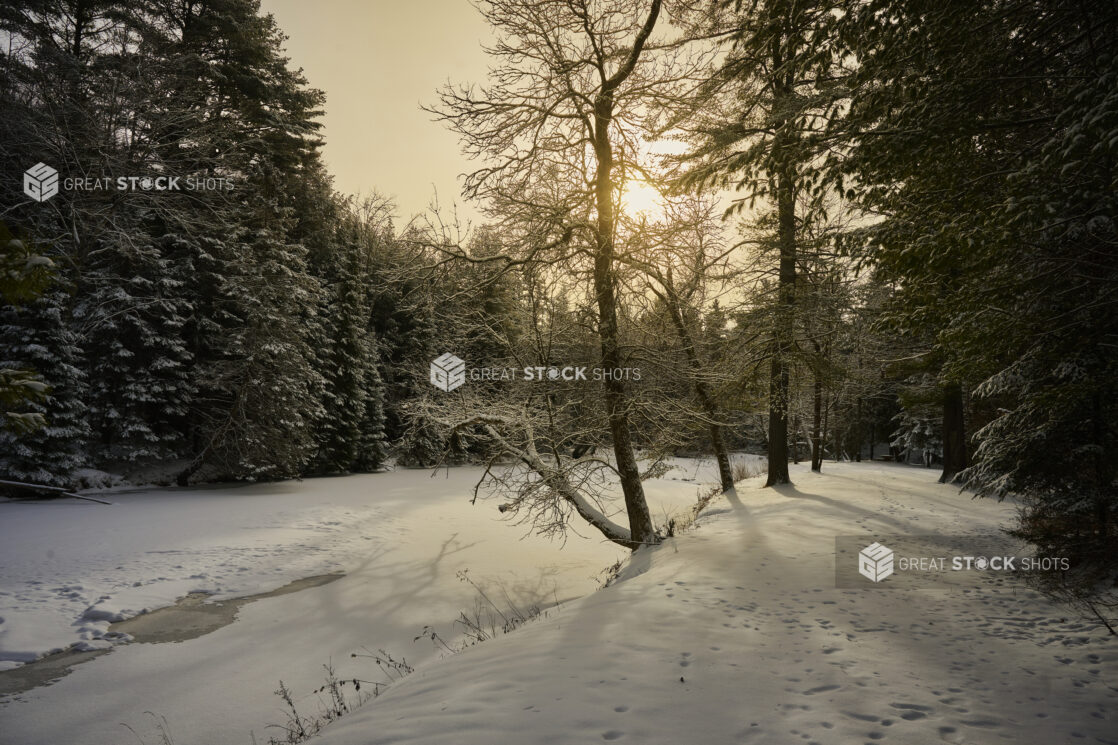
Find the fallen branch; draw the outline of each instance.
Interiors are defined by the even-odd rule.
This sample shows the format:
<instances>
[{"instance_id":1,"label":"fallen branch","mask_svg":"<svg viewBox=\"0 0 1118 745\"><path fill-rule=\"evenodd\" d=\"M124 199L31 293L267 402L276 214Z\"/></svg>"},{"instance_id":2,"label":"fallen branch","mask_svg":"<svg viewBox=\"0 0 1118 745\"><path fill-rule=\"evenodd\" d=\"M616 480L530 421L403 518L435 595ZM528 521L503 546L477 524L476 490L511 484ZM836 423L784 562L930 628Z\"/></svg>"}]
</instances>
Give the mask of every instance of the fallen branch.
<instances>
[{"instance_id":1,"label":"fallen branch","mask_svg":"<svg viewBox=\"0 0 1118 745\"><path fill-rule=\"evenodd\" d=\"M74 493L62 487L57 487L4 480L0 480L0 487L4 487L46 495L39 498L55 498L66 497L93 502L106 505L110 505L113 503L99 499ZM24 497L24 499L30 499L35 497Z\"/></svg>"},{"instance_id":2,"label":"fallen branch","mask_svg":"<svg viewBox=\"0 0 1118 745\"><path fill-rule=\"evenodd\" d=\"M630 530L612 521L593 505L569 479L563 469L550 465L538 454L527 415L517 422L502 416L489 414L477 414L451 425L452 432L472 426L480 426L490 441L497 445L503 452L513 456L539 477L543 485L553 494L571 506L574 511L611 541L632 550L640 547L641 543L633 540ZM501 432L499 428L518 425L527 429L526 443L521 447L512 443Z\"/></svg>"}]
</instances>

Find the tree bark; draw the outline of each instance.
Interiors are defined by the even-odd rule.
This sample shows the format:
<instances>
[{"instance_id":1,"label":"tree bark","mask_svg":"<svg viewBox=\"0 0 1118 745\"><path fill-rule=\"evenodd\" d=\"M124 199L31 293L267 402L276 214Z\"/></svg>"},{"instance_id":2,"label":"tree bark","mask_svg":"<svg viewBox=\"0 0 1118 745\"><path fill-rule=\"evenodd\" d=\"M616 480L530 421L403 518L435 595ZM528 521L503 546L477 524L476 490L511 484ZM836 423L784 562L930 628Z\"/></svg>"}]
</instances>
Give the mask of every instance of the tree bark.
<instances>
[{"instance_id":1,"label":"tree bark","mask_svg":"<svg viewBox=\"0 0 1118 745\"><path fill-rule=\"evenodd\" d=\"M792 420L789 432L789 441L791 460L793 464L798 465L800 462L799 433L801 426L801 422L798 415Z\"/></svg>"},{"instance_id":2,"label":"tree bark","mask_svg":"<svg viewBox=\"0 0 1118 745\"><path fill-rule=\"evenodd\" d=\"M790 379L788 359L792 346L796 251L794 178L785 165L777 176L777 197L780 257L778 281L778 306L776 312L773 346L773 357L770 370L768 444L768 474L765 486L790 483L787 440Z\"/></svg>"},{"instance_id":3,"label":"tree bark","mask_svg":"<svg viewBox=\"0 0 1118 745\"><path fill-rule=\"evenodd\" d=\"M610 77L604 80L594 102L593 144L597 161L594 186L597 217L595 228L596 253L594 259L593 283L599 312L599 332L603 367L611 372L621 367L622 359L619 337L614 269L614 238L616 217L613 202L613 152L609 134L613 118L614 92L630 74L657 20L660 8L660 0L653 0L649 14L625 63ZM611 375L604 381L607 418L629 522L631 540L636 546L658 542L652 523L633 447L627 411L627 399L624 381Z\"/></svg>"},{"instance_id":4,"label":"tree bark","mask_svg":"<svg viewBox=\"0 0 1118 745\"><path fill-rule=\"evenodd\" d=\"M718 420L719 412L715 398L703 377L704 369L693 336L684 319L682 305L669 272L667 279L663 280L664 290L663 297L692 372L693 386L700 404L709 421L709 431L712 449L718 466L721 487L724 492L734 488L734 484L729 457L722 434L722 428Z\"/></svg>"},{"instance_id":5,"label":"tree bark","mask_svg":"<svg viewBox=\"0 0 1118 745\"><path fill-rule=\"evenodd\" d=\"M951 382L945 386L943 404L943 440L944 444L943 463L943 470L938 483L951 483L959 472L967 467L964 420L964 403L961 383Z\"/></svg>"},{"instance_id":6,"label":"tree bark","mask_svg":"<svg viewBox=\"0 0 1118 745\"><path fill-rule=\"evenodd\" d=\"M856 421L857 449L854 458L855 462L861 462L861 454L865 435L862 416L862 398L858 397L856 405Z\"/></svg>"},{"instance_id":7,"label":"tree bark","mask_svg":"<svg viewBox=\"0 0 1118 745\"><path fill-rule=\"evenodd\" d=\"M821 472L822 459L822 412L823 384L820 374L816 372L813 389L813 419L812 444L812 456L811 471Z\"/></svg>"}]
</instances>

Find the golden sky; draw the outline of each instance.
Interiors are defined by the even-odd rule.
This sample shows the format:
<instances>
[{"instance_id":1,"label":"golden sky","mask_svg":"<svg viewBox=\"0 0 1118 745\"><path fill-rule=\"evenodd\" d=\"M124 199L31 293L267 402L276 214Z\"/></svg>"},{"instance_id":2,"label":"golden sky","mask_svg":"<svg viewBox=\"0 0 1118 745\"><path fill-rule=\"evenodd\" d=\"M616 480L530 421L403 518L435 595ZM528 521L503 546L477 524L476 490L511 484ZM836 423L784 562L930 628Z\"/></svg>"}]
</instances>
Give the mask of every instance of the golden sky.
<instances>
[{"instance_id":1,"label":"golden sky","mask_svg":"<svg viewBox=\"0 0 1118 745\"><path fill-rule=\"evenodd\" d=\"M474 8L465 0L262 0L262 11L273 14L282 30L288 35L287 50L293 68L302 67L311 85L327 92L327 105L323 120L326 143L324 155L338 191L347 194L378 191L396 198L400 218L397 227L428 205L436 190L445 208L460 198L458 174L471 170L470 162L459 154L457 138L418 106L436 103L436 91L445 81L483 83L487 68L481 42L490 40L488 28Z\"/></svg>"}]
</instances>

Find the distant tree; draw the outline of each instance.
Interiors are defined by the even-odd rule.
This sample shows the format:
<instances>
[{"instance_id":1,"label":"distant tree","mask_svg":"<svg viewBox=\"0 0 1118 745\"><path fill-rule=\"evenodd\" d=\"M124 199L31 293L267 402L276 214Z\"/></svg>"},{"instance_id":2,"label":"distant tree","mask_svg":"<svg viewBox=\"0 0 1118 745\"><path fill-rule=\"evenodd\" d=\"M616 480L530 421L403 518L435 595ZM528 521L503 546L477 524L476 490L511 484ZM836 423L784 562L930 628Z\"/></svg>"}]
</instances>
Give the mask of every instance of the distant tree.
<instances>
[{"instance_id":1,"label":"distant tree","mask_svg":"<svg viewBox=\"0 0 1118 745\"><path fill-rule=\"evenodd\" d=\"M315 468L330 473L378 470L387 458L384 430L384 388L380 373L381 352L372 323L372 299L376 289L373 278L373 264L382 243L391 240L391 203L384 198L372 197L356 204L347 203L315 230L329 235L317 257L311 257L312 270L325 284L322 306L315 321L321 335L315 351L318 367L325 380L323 418L316 426L319 450L315 457Z\"/></svg>"},{"instance_id":2,"label":"distant tree","mask_svg":"<svg viewBox=\"0 0 1118 745\"><path fill-rule=\"evenodd\" d=\"M657 298L661 310L667 317L670 337L676 338L681 360L669 357L665 365L682 364L687 371L687 383L699 405L698 416L705 424L723 492L734 488L729 452L724 431L726 418L718 393L723 382L722 372L716 364L716 352L704 337L703 316L708 296L717 293L712 287L727 287L733 273L726 260L732 248L727 245L717 222L713 202L691 195L679 198L664 198L664 217L651 224L643 217L635 230L634 241L646 240L650 247L640 256L626 259L645 275L649 291ZM708 320L721 327L725 322L717 315L722 312L713 304L714 314ZM663 337L656 341L657 352L649 351L650 357L663 355ZM665 413L661 405L657 413Z\"/></svg>"}]
</instances>

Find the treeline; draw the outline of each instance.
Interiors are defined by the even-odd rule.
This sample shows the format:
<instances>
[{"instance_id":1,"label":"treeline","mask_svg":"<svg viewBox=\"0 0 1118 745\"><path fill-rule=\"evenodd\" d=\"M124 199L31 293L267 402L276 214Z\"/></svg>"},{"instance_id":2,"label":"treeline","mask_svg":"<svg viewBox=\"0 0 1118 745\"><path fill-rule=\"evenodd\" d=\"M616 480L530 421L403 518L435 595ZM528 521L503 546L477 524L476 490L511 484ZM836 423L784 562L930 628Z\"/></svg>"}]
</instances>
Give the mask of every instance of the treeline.
<instances>
[{"instance_id":1,"label":"treeline","mask_svg":"<svg viewBox=\"0 0 1118 745\"><path fill-rule=\"evenodd\" d=\"M321 163L317 118L324 100L282 56L282 34L252 0L19 1L0 9L0 26L10 38L0 69L2 204L10 256L50 258L50 282L31 300L17 267L0 325L11 424L0 435L0 472L15 479L69 484L85 466L118 472L150 463L175 463L179 481L376 470L392 455L403 465L512 457L529 475L503 484L509 510L554 531L575 511L619 543L636 547L659 539L640 484L673 453L713 453L725 488L733 485L728 451L751 446L769 452L769 485L789 482L788 460L871 457L886 442L896 458L918 451L942 468L941 478L992 496L1016 495L1026 507L1020 533L1049 552L1072 554L1098 569L1113 566L1118 538L1118 363L1115 158L1118 154L1118 13L1109 1L749 0L738 4L611 0L583 5L497 0L479 6L498 36L489 82L444 88L432 108L479 163L464 191L485 213L485 224L461 235L435 212L401 230L384 199L357 200L336 195ZM581 381L473 380L449 393L429 385L428 364L448 351L475 367L581 366L640 371L640 377ZM20 171L42 161L64 178L172 176L231 187L199 190L65 190L41 203L24 197ZM594 504L620 478L629 526L610 523ZM660 204L650 211L628 204L632 185L660 190ZM682 145L661 157L643 146L666 137ZM734 200L726 217L717 204L726 192Z\"/></svg>"},{"instance_id":2,"label":"treeline","mask_svg":"<svg viewBox=\"0 0 1118 745\"><path fill-rule=\"evenodd\" d=\"M318 118L324 99L283 56L283 35L255 0L26 2L4 3L0 16L5 41L0 69L0 198L7 287L0 315L0 364L8 425L0 431L0 478L44 484L98 483L90 469L157 479L275 478L378 469L385 461L387 440L399 436L403 425L391 402L407 397L416 385L407 362L433 349L431 320L407 283L387 281L394 268L412 261L394 234L391 205L382 198L352 199L335 194L321 161ZM58 171L60 192L39 203L24 195L23 171L41 162ZM33 265L38 275L36 293L19 292L21 271ZM148 188L161 177L175 177L179 190Z\"/></svg>"},{"instance_id":3,"label":"treeline","mask_svg":"<svg viewBox=\"0 0 1118 745\"><path fill-rule=\"evenodd\" d=\"M1031 2L876 2L856 7L838 27L852 54L864 63L853 73L849 111L831 131L850 140L849 152L832 160L864 212L880 216L878 223L849 235L847 247L865 258L892 288L883 310L886 323L916 341L919 354L905 363L934 382L942 410L945 473L985 496L1019 498L1023 509L1019 533L1047 555L1071 557L1077 571L1054 580L1074 595L1086 588L1109 587L1112 605L1118 559L1118 213L1118 6L1111 2Z\"/></svg>"}]
</instances>

